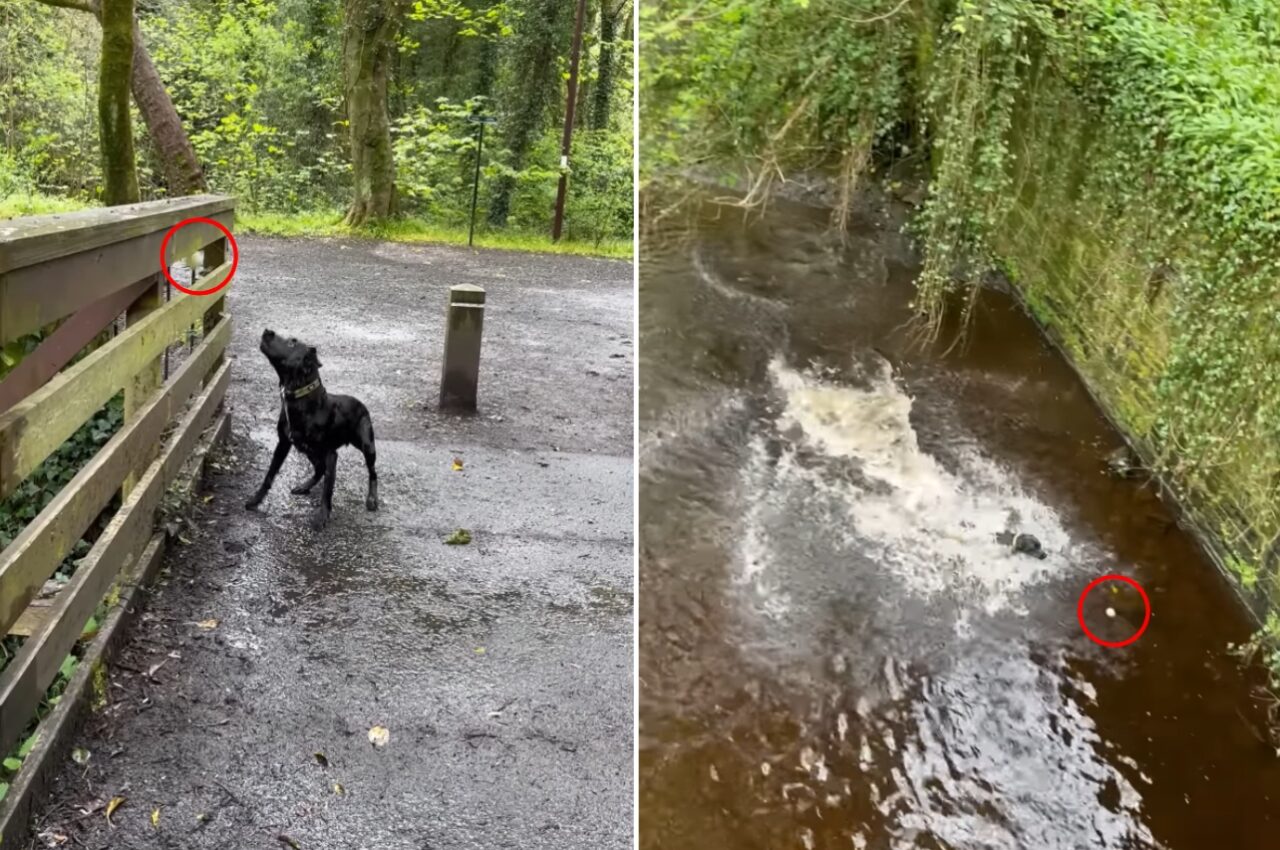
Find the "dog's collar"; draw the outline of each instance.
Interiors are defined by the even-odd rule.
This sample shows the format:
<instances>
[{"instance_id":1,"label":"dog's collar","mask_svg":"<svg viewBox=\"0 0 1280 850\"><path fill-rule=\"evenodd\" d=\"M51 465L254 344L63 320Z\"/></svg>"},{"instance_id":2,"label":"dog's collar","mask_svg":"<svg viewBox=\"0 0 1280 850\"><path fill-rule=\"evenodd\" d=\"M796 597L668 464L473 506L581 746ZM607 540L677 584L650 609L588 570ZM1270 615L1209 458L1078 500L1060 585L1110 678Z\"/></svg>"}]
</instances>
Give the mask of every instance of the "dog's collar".
<instances>
[{"instance_id":1,"label":"dog's collar","mask_svg":"<svg viewBox=\"0 0 1280 850\"><path fill-rule=\"evenodd\" d=\"M281 385L281 397L297 399L304 397L312 392L321 385L319 377L310 383L300 388L293 390L289 390Z\"/></svg>"}]
</instances>

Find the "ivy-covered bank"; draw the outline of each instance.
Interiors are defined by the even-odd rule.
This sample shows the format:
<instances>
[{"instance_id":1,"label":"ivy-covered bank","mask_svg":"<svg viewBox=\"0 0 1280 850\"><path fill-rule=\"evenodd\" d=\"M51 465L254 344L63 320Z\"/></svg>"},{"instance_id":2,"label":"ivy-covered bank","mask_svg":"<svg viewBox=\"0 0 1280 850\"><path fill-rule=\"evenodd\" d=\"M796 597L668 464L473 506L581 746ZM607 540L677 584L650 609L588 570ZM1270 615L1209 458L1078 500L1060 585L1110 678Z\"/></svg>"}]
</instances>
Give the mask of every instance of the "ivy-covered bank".
<instances>
[{"instance_id":1,"label":"ivy-covered bank","mask_svg":"<svg viewBox=\"0 0 1280 850\"><path fill-rule=\"evenodd\" d=\"M791 170L825 168L837 175L846 207L865 174L913 165L929 177L929 193L916 223L925 257L918 296L925 329L936 332L945 305L973 303L963 296L986 270L1001 269L1064 348L1112 415L1177 495L1240 581L1268 610L1263 634L1272 668L1280 672L1280 427L1280 0L698 0L664 0L642 4L643 156L648 182L698 163L725 162L749 173L748 200L760 199Z\"/></svg>"}]
</instances>

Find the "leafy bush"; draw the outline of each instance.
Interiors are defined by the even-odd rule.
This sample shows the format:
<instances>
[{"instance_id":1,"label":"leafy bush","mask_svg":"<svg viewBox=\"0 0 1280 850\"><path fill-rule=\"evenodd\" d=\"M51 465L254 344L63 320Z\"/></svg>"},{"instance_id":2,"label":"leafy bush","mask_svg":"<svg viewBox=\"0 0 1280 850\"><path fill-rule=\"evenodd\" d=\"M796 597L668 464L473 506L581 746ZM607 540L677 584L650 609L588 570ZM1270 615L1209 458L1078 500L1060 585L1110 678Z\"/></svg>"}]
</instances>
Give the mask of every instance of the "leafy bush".
<instances>
[{"instance_id":1,"label":"leafy bush","mask_svg":"<svg viewBox=\"0 0 1280 850\"><path fill-rule=\"evenodd\" d=\"M123 394L113 399L38 467L7 497L0 501L0 551L8 546L27 524L38 515L58 493L117 431L123 422ZM59 571L64 577L70 575L72 559L80 557L87 551L88 545L82 540Z\"/></svg>"},{"instance_id":2,"label":"leafy bush","mask_svg":"<svg viewBox=\"0 0 1280 850\"><path fill-rule=\"evenodd\" d=\"M485 112L486 98L478 97L457 103L441 96L433 107L417 106L398 119L393 128L395 158L397 165L397 186L401 193L402 205L406 212L444 221L465 221L469 214L477 138L476 125L469 122L467 117ZM496 140L491 132L486 139L486 159L490 158ZM495 166L489 165L485 174L494 173ZM483 219L483 208L477 217Z\"/></svg>"}]
</instances>

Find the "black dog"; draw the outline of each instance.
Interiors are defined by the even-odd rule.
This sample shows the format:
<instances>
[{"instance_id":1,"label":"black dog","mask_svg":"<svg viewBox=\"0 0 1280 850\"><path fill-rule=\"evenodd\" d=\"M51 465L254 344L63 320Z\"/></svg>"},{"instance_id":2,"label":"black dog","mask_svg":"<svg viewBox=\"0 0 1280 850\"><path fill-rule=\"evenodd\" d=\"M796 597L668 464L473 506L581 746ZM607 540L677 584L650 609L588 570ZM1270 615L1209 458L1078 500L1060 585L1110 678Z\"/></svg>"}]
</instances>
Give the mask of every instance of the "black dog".
<instances>
[{"instance_id":1,"label":"black dog","mask_svg":"<svg viewBox=\"0 0 1280 850\"><path fill-rule=\"evenodd\" d=\"M1019 533L1014 537L1012 547L1014 552L1021 554L1025 554L1042 560L1046 558L1047 554L1044 550L1040 541L1033 535L1025 533Z\"/></svg>"},{"instance_id":2,"label":"black dog","mask_svg":"<svg viewBox=\"0 0 1280 850\"><path fill-rule=\"evenodd\" d=\"M295 446L313 463L314 476L290 492L299 495L307 494L323 477L325 482L321 504L313 515L312 526L318 530L324 527L330 515L336 477L337 449L352 444L364 454L369 479L366 506L371 512L378 507L375 441L371 419L367 409L359 400L349 396L327 394L319 376L320 363L315 349L292 338L286 340L269 329L263 331L260 349L279 375L282 403L277 427L278 441L264 482L245 508L255 510L269 491L291 448Z\"/></svg>"}]
</instances>

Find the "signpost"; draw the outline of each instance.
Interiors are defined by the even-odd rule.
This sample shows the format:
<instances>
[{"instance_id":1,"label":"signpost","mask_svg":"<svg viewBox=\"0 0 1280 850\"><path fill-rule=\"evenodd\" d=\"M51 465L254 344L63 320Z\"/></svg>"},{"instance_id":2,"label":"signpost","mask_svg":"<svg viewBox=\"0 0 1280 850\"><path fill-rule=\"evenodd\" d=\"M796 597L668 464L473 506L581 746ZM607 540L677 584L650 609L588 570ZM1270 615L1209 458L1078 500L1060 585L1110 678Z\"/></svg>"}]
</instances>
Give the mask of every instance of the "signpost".
<instances>
[{"instance_id":1,"label":"signpost","mask_svg":"<svg viewBox=\"0 0 1280 850\"><path fill-rule=\"evenodd\" d=\"M497 123L496 118L476 114L467 117L468 122L478 124L478 131L475 168L473 186L473 196L471 205L470 224L468 242L469 247L473 246L474 227L478 196L478 191L484 131L485 125L492 125Z\"/></svg>"}]
</instances>

